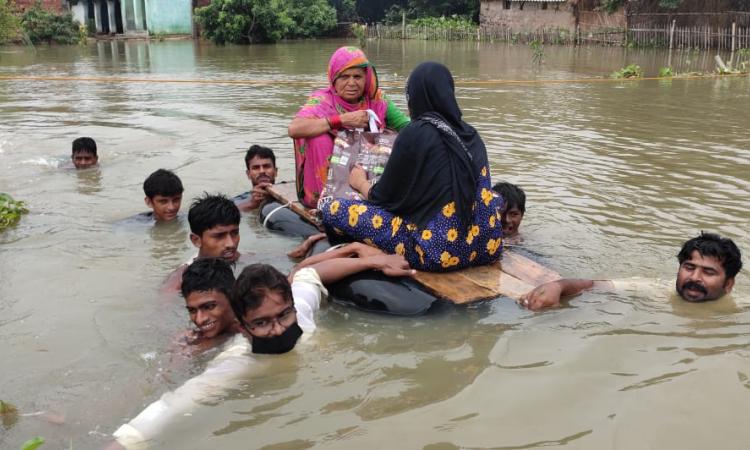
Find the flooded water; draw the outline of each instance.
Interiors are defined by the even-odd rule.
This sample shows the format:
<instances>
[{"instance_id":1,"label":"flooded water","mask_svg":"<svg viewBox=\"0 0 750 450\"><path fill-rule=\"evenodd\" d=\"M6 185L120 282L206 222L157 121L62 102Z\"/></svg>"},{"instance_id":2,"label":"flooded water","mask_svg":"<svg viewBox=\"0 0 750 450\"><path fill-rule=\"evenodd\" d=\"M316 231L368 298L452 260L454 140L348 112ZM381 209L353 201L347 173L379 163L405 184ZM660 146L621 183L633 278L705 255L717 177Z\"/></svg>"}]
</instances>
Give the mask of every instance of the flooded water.
<instances>
[{"instance_id":1,"label":"flooded water","mask_svg":"<svg viewBox=\"0 0 750 450\"><path fill-rule=\"evenodd\" d=\"M0 448L16 448L32 436L45 436L48 448L100 449L110 433L159 396L203 369L213 352L188 362L175 356L173 340L189 323L180 299L159 297L158 288L168 273L193 254L184 224L154 228L117 225L119 220L144 210L141 182L158 167L176 170L186 188L185 213L190 199L205 191L235 194L248 189L242 158L247 147L256 143L275 148L283 179L292 179L293 152L285 127L311 90L323 84L327 58L343 41L312 41L248 47L218 47L185 42L114 42L85 47L0 48L0 75L150 79L153 83L0 80L0 190L27 202L31 211L17 227L0 235L0 399L14 403L25 416L0 423ZM503 298L466 307L444 306L420 318L384 317L330 304L321 314L318 333L306 353L276 357L267 371L247 380L245 387L187 416L161 434L154 448L421 448L433 450L491 448L746 448L750 434L745 417L750 401L750 283L741 272L734 293L737 310L724 303L699 305L672 303L663 296L588 292L570 301L568 307L532 314ZM750 115L750 79L746 77L657 81L551 83L545 81L599 79L632 62L654 75L667 62L666 52L595 48L545 48L544 64L535 64L529 47L489 43L372 42L367 51L391 97L405 110L403 84L410 70L424 59L444 61L457 77L459 100L467 120L481 132L490 153L493 177L519 183L528 194L523 247L540 261L568 277L673 279L677 266L675 256L682 242L706 229L730 236L750 255ZM251 215L243 217L241 251L286 270L292 263L283 255L298 241L266 232ZM101 169L81 174L65 167L73 138L92 135L99 145ZM672 55L683 71L711 69L712 55L689 53ZM162 83L163 79L220 80L272 80L266 84ZM477 80L531 80L537 83L468 83Z\"/></svg>"}]
</instances>

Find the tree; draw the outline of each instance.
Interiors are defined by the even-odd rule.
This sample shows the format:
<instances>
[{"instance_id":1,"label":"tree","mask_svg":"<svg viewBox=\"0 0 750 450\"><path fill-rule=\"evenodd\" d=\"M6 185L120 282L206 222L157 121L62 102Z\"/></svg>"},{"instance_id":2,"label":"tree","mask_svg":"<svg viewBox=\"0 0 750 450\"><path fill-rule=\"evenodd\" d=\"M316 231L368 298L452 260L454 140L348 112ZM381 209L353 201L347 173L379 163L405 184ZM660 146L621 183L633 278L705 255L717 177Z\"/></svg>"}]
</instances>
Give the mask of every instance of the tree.
<instances>
[{"instance_id":1,"label":"tree","mask_svg":"<svg viewBox=\"0 0 750 450\"><path fill-rule=\"evenodd\" d=\"M325 0L291 0L288 4L288 13L296 25L289 31L289 37L316 37L324 35L334 28L337 22L337 10Z\"/></svg>"},{"instance_id":2,"label":"tree","mask_svg":"<svg viewBox=\"0 0 750 450\"><path fill-rule=\"evenodd\" d=\"M19 21L14 11L13 4L6 0L0 0L0 45L12 39L17 36L19 27Z\"/></svg>"},{"instance_id":3,"label":"tree","mask_svg":"<svg viewBox=\"0 0 750 450\"><path fill-rule=\"evenodd\" d=\"M34 44L43 42L65 44L76 44L79 40L79 26L78 22L74 20L72 14L57 15L43 8L39 0L33 7L26 10L21 18L21 25L24 31L28 36L30 41Z\"/></svg>"},{"instance_id":4,"label":"tree","mask_svg":"<svg viewBox=\"0 0 750 450\"><path fill-rule=\"evenodd\" d=\"M336 26L336 10L325 0L213 0L208 6L196 9L196 19L202 28L205 36L218 44L230 43L245 44L264 42L275 42L286 37L315 37L325 34Z\"/></svg>"}]
</instances>

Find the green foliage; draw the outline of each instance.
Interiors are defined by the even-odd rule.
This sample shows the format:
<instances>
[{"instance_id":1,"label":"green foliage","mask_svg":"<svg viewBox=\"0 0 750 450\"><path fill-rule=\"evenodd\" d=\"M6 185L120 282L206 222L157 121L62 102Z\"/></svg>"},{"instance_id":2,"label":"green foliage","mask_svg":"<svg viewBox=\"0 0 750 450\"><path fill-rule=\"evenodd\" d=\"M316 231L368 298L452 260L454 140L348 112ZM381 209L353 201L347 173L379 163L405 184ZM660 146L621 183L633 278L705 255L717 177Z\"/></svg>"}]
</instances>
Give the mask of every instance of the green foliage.
<instances>
[{"instance_id":1,"label":"green foliage","mask_svg":"<svg viewBox=\"0 0 750 450\"><path fill-rule=\"evenodd\" d=\"M196 9L196 20L203 29L204 36L219 44L229 43L244 44L266 42L275 42L283 38L306 37L315 37L323 35L336 26L336 10L325 0L213 0L208 6Z\"/></svg>"},{"instance_id":2,"label":"green foliage","mask_svg":"<svg viewBox=\"0 0 750 450\"><path fill-rule=\"evenodd\" d=\"M73 19L72 14L57 15L44 9L38 1L33 7L26 10L21 18L21 24L24 31L27 35L32 43L45 43L74 44L79 42L79 24Z\"/></svg>"},{"instance_id":3,"label":"green foliage","mask_svg":"<svg viewBox=\"0 0 750 450\"><path fill-rule=\"evenodd\" d=\"M536 64L540 64L543 62L544 54L544 50L542 44L539 40L535 39L528 44L532 50L532 63Z\"/></svg>"},{"instance_id":4,"label":"green foliage","mask_svg":"<svg viewBox=\"0 0 750 450\"><path fill-rule=\"evenodd\" d=\"M290 31L288 35L283 37L304 38L317 37L325 34L334 28L337 22L337 14L335 8L329 4L327 0L288 0L286 4L288 15L296 25Z\"/></svg>"},{"instance_id":5,"label":"green foliage","mask_svg":"<svg viewBox=\"0 0 750 450\"><path fill-rule=\"evenodd\" d=\"M353 23L351 26L352 33L357 37L360 48L365 48L367 43L367 38L366 34L367 26L366 24Z\"/></svg>"},{"instance_id":6,"label":"green foliage","mask_svg":"<svg viewBox=\"0 0 750 450\"><path fill-rule=\"evenodd\" d=\"M5 429L9 429L11 427L18 421L18 413L17 408L13 405L4 401L0 400L0 421Z\"/></svg>"},{"instance_id":7,"label":"green foliage","mask_svg":"<svg viewBox=\"0 0 750 450\"><path fill-rule=\"evenodd\" d=\"M15 13L13 5L10 0L0 0L0 45L5 43L11 40L17 36L20 26L20 22L17 15Z\"/></svg>"},{"instance_id":8,"label":"green foliage","mask_svg":"<svg viewBox=\"0 0 750 450\"><path fill-rule=\"evenodd\" d=\"M670 67L661 67L659 70L658 76L661 77L672 77L674 76L674 72L672 68Z\"/></svg>"},{"instance_id":9,"label":"green foliage","mask_svg":"<svg viewBox=\"0 0 750 450\"><path fill-rule=\"evenodd\" d=\"M679 7L683 2L683 0L659 0L659 6L663 8L675 9Z\"/></svg>"},{"instance_id":10,"label":"green foliage","mask_svg":"<svg viewBox=\"0 0 750 450\"><path fill-rule=\"evenodd\" d=\"M0 231L17 223L23 214L28 213L28 210L23 202L14 200L9 194L0 193ZM13 406L6 403L0 402L2 405L0 411L8 411L16 409Z\"/></svg>"},{"instance_id":11,"label":"green foliage","mask_svg":"<svg viewBox=\"0 0 750 450\"><path fill-rule=\"evenodd\" d=\"M599 8L611 14L617 11L619 8L624 6L627 0L602 0L601 5Z\"/></svg>"},{"instance_id":12,"label":"green foliage","mask_svg":"<svg viewBox=\"0 0 750 450\"><path fill-rule=\"evenodd\" d=\"M619 70L612 73L610 77L618 79L627 78L639 78L643 76L643 71L640 66L634 64L630 64L625 67Z\"/></svg>"},{"instance_id":13,"label":"green foliage","mask_svg":"<svg viewBox=\"0 0 750 450\"><path fill-rule=\"evenodd\" d=\"M41 446L45 441L45 439L41 437L36 437L27 441L23 444L22 445L20 450L35 450Z\"/></svg>"},{"instance_id":14,"label":"green foliage","mask_svg":"<svg viewBox=\"0 0 750 450\"><path fill-rule=\"evenodd\" d=\"M339 22L357 22L359 18L357 12L357 0L330 0L331 4L335 9L337 18Z\"/></svg>"}]
</instances>

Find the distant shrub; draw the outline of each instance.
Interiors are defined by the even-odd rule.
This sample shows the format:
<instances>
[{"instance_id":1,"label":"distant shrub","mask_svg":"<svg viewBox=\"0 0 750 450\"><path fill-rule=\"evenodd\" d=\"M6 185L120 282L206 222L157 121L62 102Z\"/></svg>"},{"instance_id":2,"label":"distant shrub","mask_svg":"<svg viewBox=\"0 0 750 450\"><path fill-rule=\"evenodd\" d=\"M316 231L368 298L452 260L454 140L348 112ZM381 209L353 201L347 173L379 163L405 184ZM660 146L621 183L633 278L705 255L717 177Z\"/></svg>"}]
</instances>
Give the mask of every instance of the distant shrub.
<instances>
[{"instance_id":1,"label":"distant shrub","mask_svg":"<svg viewBox=\"0 0 750 450\"><path fill-rule=\"evenodd\" d=\"M643 76L643 71L639 65L633 64L629 64L629 65L619 70L612 73L610 77L620 79L623 78L639 78Z\"/></svg>"},{"instance_id":2,"label":"distant shrub","mask_svg":"<svg viewBox=\"0 0 750 450\"><path fill-rule=\"evenodd\" d=\"M33 7L26 10L21 18L21 27L33 44L43 43L74 44L79 42L80 38L79 33L79 26L78 22L74 20L72 14L57 15L42 8L39 1Z\"/></svg>"},{"instance_id":3,"label":"distant shrub","mask_svg":"<svg viewBox=\"0 0 750 450\"><path fill-rule=\"evenodd\" d=\"M17 16L14 11L13 4L8 0L0 0L0 44L3 44L15 38L18 34L20 24Z\"/></svg>"}]
</instances>

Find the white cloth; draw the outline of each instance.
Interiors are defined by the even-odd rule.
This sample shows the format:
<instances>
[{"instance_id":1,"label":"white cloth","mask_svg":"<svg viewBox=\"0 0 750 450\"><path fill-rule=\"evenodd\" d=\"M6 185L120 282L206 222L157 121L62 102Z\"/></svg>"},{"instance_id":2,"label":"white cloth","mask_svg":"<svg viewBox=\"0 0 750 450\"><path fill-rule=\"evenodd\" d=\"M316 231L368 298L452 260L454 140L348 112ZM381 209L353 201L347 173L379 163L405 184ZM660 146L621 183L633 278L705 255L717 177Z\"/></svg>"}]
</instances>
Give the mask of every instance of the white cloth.
<instances>
[{"instance_id":1,"label":"white cloth","mask_svg":"<svg viewBox=\"0 0 750 450\"><path fill-rule=\"evenodd\" d=\"M242 334L238 334L227 343L224 350L211 361L204 372L186 382L174 391L165 394L158 400L152 403L133 419L116 430L113 435L119 444L129 450L138 450L147 449L166 426L189 414L207 402L215 402L222 399L227 392L237 387L250 376L263 370L271 362L266 358L258 359L253 356L250 342ZM316 328L315 318L323 300L328 294L317 272L311 268L303 268L295 274L291 288L297 313L297 322L304 332L301 341L308 340Z\"/></svg>"}]
</instances>

